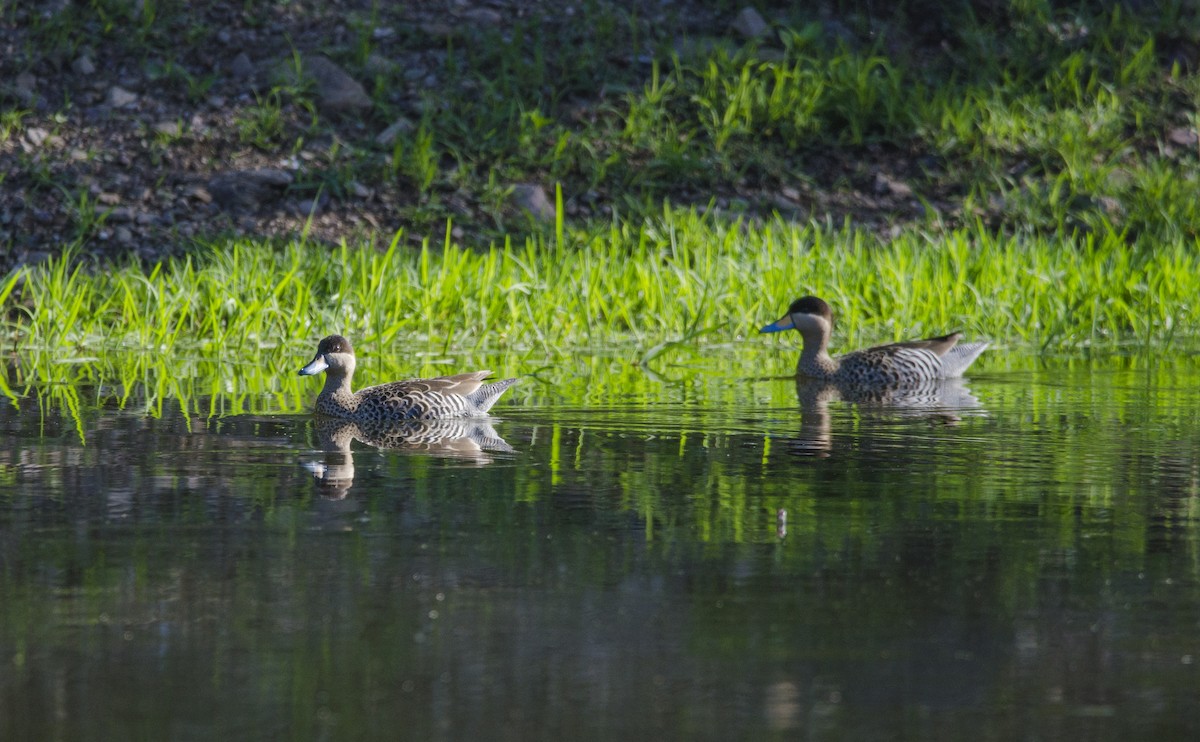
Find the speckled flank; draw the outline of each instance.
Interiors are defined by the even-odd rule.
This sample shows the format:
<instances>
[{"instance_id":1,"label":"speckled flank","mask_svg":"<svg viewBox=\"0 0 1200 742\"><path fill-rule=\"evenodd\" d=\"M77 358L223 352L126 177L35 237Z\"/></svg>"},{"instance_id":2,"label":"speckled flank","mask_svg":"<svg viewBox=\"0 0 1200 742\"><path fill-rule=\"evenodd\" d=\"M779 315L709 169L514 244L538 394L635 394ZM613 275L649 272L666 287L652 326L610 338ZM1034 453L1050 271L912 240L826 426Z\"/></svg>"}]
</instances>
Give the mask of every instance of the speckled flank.
<instances>
[{"instance_id":1,"label":"speckled flank","mask_svg":"<svg viewBox=\"0 0 1200 742\"><path fill-rule=\"evenodd\" d=\"M318 396L316 407L318 413L341 418L353 419L361 424L382 423L400 420L428 420L483 415L506 389L516 383L516 378L485 385L478 383L491 374L490 370L452 376L394 382L351 392L348 383L337 389L323 392ZM478 395L485 390L491 394Z\"/></svg>"},{"instance_id":2,"label":"speckled flank","mask_svg":"<svg viewBox=\"0 0 1200 742\"><path fill-rule=\"evenodd\" d=\"M951 333L945 336L874 347L831 358L827 347L833 324L832 311L827 303L815 297L804 297L793 302L784 318L774 324L763 328L763 332L774 332L786 327L793 327L803 335L803 349L796 368L798 375L844 384L867 387L891 387L960 376L989 344L985 342L958 345L961 333Z\"/></svg>"},{"instance_id":3,"label":"speckled flank","mask_svg":"<svg viewBox=\"0 0 1200 742\"><path fill-rule=\"evenodd\" d=\"M954 374L945 361L945 355L927 348L903 346L898 344L871 348L853 352L831 359L833 363L832 374L828 369L828 365L813 363L811 359L798 365L798 374L866 386L888 386L948 378L962 374L961 370ZM972 344L963 348L972 348L987 344ZM957 334L948 337L958 338Z\"/></svg>"},{"instance_id":4,"label":"speckled flank","mask_svg":"<svg viewBox=\"0 0 1200 742\"><path fill-rule=\"evenodd\" d=\"M351 383L356 363L350 343L343 337L334 335L321 340L314 360L299 373L309 375L325 370L326 378L324 386L316 401L315 411L320 414L353 421L366 429L382 428L397 421L414 420L431 420L485 415L496 401L517 379L508 379L488 384L483 383L492 373L486 370L441 377L392 382L352 392Z\"/></svg>"}]
</instances>

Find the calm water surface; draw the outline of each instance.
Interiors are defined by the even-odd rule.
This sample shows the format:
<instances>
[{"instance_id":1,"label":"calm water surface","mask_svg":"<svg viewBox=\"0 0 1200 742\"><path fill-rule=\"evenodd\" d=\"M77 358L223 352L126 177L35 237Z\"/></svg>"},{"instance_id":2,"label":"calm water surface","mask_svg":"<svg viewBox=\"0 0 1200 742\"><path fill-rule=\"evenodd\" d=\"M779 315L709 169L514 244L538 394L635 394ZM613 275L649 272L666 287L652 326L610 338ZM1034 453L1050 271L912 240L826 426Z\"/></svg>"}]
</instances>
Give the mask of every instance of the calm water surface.
<instances>
[{"instance_id":1,"label":"calm water surface","mask_svg":"<svg viewBox=\"0 0 1200 742\"><path fill-rule=\"evenodd\" d=\"M564 398L531 378L486 424L401 429L386 440L362 440L361 431L321 427L305 415L184 415L182 402L148 415L98 389L83 389L71 404L31 396L0 408L0 739L612 739L624 734L639 739L1103 739L1196 738L1200 733L1200 361L1197 356L1033 359L996 351L969 382L891 399L838 399L836 392L698 367L640 374L627 392Z\"/></svg>"}]
</instances>

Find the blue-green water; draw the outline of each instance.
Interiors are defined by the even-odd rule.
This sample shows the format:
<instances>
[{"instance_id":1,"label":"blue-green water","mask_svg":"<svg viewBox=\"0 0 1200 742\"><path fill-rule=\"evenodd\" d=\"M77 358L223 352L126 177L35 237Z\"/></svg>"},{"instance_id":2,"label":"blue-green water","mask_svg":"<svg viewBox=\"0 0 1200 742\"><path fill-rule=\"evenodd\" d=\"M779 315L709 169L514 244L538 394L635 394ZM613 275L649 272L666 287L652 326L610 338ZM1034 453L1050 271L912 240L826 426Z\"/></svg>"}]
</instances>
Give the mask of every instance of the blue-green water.
<instances>
[{"instance_id":1,"label":"blue-green water","mask_svg":"<svg viewBox=\"0 0 1200 742\"><path fill-rule=\"evenodd\" d=\"M887 400L840 400L829 391L746 375L712 360L647 372L623 368L624 387L594 377L585 392L566 393L530 378L485 426L409 430L384 451L299 415L272 414L269 398L252 414L207 416L215 400L173 400L139 412L136 397L98 387L28 396L0 411L0 739L611 739L615 737L735 739L1096 739L1195 738L1200 728L1194 704L1200 681L1200 360L1195 356L1034 359L996 351L965 384Z\"/></svg>"}]
</instances>

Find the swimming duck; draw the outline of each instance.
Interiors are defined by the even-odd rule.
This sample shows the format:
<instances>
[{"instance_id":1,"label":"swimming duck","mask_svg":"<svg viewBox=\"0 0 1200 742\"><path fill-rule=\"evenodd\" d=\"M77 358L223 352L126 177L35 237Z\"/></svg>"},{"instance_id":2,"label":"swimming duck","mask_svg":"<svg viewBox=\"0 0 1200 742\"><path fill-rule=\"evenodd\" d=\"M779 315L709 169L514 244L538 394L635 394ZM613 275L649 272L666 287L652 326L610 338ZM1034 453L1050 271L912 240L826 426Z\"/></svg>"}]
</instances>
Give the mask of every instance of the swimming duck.
<instances>
[{"instance_id":1,"label":"swimming duck","mask_svg":"<svg viewBox=\"0 0 1200 742\"><path fill-rule=\"evenodd\" d=\"M433 378L398 381L365 388L357 392L351 391L351 380L357 363L350 343L344 336L332 335L320 340L314 359L299 371L299 375L314 375L324 371L326 375L325 384L316 401L315 409L318 414L355 421L361 425L377 426L400 420L428 420L461 417L483 416L509 387L517 382L516 377L487 384L483 383L492 373L486 370Z\"/></svg>"},{"instance_id":2,"label":"swimming duck","mask_svg":"<svg viewBox=\"0 0 1200 742\"><path fill-rule=\"evenodd\" d=\"M890 386L911 384L960 376L988 346L987 342L957 344L962 334L955 332L939 337L880 346L851 352L837 357L830 357L827 348L833 325L832 311L828 303L818 297L806 296L793 302L781 319L760 329L764 333L796 329L802 334L803 347L796 374L843 384L867 386Z\"/></svg>"}]
</instances>

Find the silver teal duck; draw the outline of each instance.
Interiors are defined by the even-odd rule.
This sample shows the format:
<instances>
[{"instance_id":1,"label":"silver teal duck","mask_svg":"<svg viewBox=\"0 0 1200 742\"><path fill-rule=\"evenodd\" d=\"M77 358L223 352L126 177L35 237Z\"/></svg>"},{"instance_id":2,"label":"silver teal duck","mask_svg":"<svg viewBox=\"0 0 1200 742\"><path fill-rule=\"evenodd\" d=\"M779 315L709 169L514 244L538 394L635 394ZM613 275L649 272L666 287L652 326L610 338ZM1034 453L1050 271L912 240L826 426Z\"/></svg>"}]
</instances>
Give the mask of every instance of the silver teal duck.
<instances>
[{"instance_id":1,"label":"silver teal duck","mask_svg":"<svg viewBox=\"0 0 1200 742\"><path fill-rule=\"evenodd\" d=\"M516 377L484 384L492 372L485 370L434 378L397 381L366 388L354 393L350 385L357 362L350 342L344 336L332 335L320 340L314 359L299 371L299 375L314 375L324 371L326 375L324 386L316 400L315 411L319 414L352 421L370 427L383 426L396 421L413 420L432 420L449 418L483 416L509 387L517 382Z\"/></svg>"},{"instance_id":2,"label":"silver teal duck","mask_svg":"<svg viewBox=\"0 0 1200 742\"><path fill-rule=\"evenodd\" d=\"M792 302L783 318L760 329L764 333L794 329L801 332L803 347L796 369L797 375L848 385L890 387L920 383L933 380L959 377L988 346L988 342L960 343L961 333L955 332L943 336L868 348L833 357L827 352L833 325L833 315L829 304L820 298L807 296Z\"/></svg>"}]
</instances>

